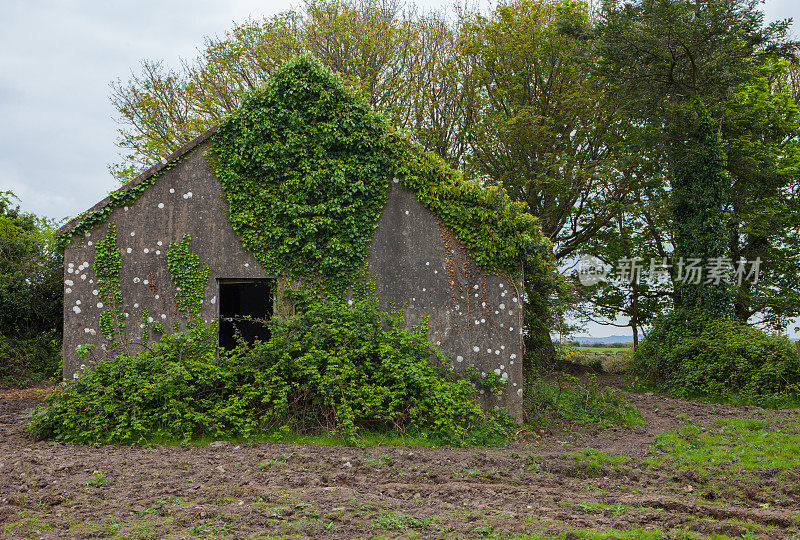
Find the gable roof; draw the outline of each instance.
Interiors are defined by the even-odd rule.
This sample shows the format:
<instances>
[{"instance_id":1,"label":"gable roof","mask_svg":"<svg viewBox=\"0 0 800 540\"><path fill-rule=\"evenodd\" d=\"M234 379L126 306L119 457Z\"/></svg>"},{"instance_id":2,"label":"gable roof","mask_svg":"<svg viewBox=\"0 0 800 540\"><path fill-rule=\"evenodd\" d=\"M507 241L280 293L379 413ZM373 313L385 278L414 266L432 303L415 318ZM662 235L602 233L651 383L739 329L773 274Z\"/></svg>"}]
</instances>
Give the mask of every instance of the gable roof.
<instances>
[{"instance_id":1,"label":"gable roof","mask_svg":"<svg viewBox=\"0 0 800 540\"><path fill-rule=\"evenodd\" d=\"M211 128L185 144L169 155L117 189L113 191L106 197L85 211L72 218L56 230L55 235L67 240L76 233L67 235L86 218L91 215L110 207L122 206L124 204L114 204L115 195L123 195L138 186L149 180L156 174L166 172L171 164L181 159L196 149L199 145L208 140L218 130L218 125Z\"/></svg>"},{"instance_id":2,"label":"gable roof","mask_svg":"<svg viewBox=\"0 0 800 540\"><path fill-rule=\"evenodd\" d=\"M185 145L59 229L58 242L62 248L68 239L108 219L114 208L131 204L156 179L207 139L213 140L213 157L207 164L219 182L229 207L229 221L248 249L265 269L288 264L286 257L297 259L295 250L340 274L365 252L369 223L377 224L376 203L383 194L375 190L388 183L390 175L415 194L420 202L443 221L486 271L517 274L524 259L539 268L549 265L550 242L542 234L536 218L525 212L525 204L511 199L503 187L472 181L393 127L361 97L343 83L342 79L308 54L294 58L273 73L264 89L246 94L239 110L221 123ZM332 206L319 203L317 194L307 195L318 189L337 200ZM355 193L365 203L356 217L349 209ZM349 229L343 229L338 222L346 222ZM275 220L279 214L289 219Z\"/></svg>"}]
</instances>

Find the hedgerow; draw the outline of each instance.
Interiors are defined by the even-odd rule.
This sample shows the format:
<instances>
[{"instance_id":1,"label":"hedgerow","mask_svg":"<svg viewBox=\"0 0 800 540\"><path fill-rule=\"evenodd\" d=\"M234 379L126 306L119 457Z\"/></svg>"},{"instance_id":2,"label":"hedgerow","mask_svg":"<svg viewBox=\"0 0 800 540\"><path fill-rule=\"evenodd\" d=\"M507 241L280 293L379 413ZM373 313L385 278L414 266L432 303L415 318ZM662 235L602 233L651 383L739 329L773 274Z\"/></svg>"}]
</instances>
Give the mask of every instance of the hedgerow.
<instances>
[{"instance_id":1,"label":"hedgerow","mask_svg":"<svg viewBox=\"0 0 800 540\"><path fill-rule=\"evenodd\" d=\"M426 324L407 329L400 314L381 312L374 297L367 296L352 303L330 297L307 300L298 315L271 321L272 339L226 352L216 349L216 328L197 325L182 333L165 336L150 349L133 356L121 354L83 370L79 378L50 396L28 427L36 437L81 443L143 443L154 440L189 440L201 437L250 439L274 430L301 432L331 431L352 441L364 430L388 428L441 443L453 444L499 442L507 433L511 422L501 413L485 412L474 402L475 388L469 380L453 378L445 354L426 341Z\"/></svg>"},{"instance_id":2,"label":"hedgerow","mask_svg":"<svg viewBox=\"0 0 800 540\"><path fill-rule=\"evenodd\" d=\"M660 389L681 397L702 397L743 400L754 403L772 404L796 400L800 389L800 362L795 346L784 336L770 334L728 318L719 318L678 310L658 319L645 340L636 347L631 363L631 372L657 385Z\"/></svg>"}]
</instances>

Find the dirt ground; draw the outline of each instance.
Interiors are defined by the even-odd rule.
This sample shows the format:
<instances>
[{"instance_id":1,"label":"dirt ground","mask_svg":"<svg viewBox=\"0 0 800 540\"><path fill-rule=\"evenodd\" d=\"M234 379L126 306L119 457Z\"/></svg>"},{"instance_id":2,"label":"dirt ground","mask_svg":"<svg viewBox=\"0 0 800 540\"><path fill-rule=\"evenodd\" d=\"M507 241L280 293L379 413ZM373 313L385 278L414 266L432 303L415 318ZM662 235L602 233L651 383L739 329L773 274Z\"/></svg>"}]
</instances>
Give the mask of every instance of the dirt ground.
<instances>
[{"instance_id":1,"label":"dirt ground","mask_svg":"<svg viewBox=\"0 0 800 540\"><path fill-rule=\"evenodd\" d=\"M514 538L533 534L547 538L616 537L649 538L647 531L660 531L664 538L707 537L791 538L798 534L800 519L800 470L778 479L768 469L710 481L676 467L655 467L647 462L656 436L677 427L678 416L708 424L719 418L772 418L788 429L798 429L798 411L768 412L755 408L689 402L651 394L630 396L648 422L640 428L597 431L576 428L539 433L521 432L519 441L501 448L329 447L283 444L233 444L221 441L200 447L79 446L32 441L23 430L38 401L36 390L0 391L0 537L19 538L321 538ZM590 448L627 456L624 466L587 467L569 453Z\"/></svg>"}]
</instances>

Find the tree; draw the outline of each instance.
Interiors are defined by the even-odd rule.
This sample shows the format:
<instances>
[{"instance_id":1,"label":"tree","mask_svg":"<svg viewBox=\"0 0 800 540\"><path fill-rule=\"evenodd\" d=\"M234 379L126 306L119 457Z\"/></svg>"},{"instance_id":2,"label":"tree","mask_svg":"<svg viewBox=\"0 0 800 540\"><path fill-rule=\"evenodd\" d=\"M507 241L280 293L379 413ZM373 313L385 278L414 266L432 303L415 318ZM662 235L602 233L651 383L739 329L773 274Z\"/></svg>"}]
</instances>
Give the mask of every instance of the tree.
<instances>
[{"instance_id":1,"label":"tree","mask_svg":"<svg viewBox=\"0 0 800 540\"><path fill-rule=\"evenodd\" d=\"M729 254L733 262L760 260L759 279L737 280L732 285L733 314L740 322L761 325L777 330L784 330L790 319L800 316L800 185L800 110L791 86L793 70L786 61L769 63L754 71L752 79L736 88L731 97L720 105L721 129L731 187L726 203Z\"/></svg>"},{"instance_id":2,"label":"tree","mask_svg":"<svg viewBox=\"0 0 800 540\"><path fill-rule=\"evenodd\" d=\"M288 11L262 21L249 21L236 25L221 38L208 39L200 56L192 62L184 62L180 70L168 70L158 61L143 61L140 72L124 82L119 80L112 84L111 98L122 123L118 144L124 153L123 160L110 166L112 173L122 181L128 180L238 109L244 94L262 88L275 68L298 54L308 51L335 71L395 125L411 131L426 149L435 151L456 166L465 152L465 124L470 121L469 98L456 48L461 18L453 21L436 12L418 14L412 9L404 9L399 0L307 0L302 11Z\"/></svg>"},{"instance_id":3,"label":"tree","mask_svg":"<svg viewBox=\"0 0 800 540\"><path fill-rule=\"evenodd\" d=\"M528 212L539 217L543 232L554 242L554 259L561 261L573 256L579 248L611 222L619 206L626 198L625 176L614 165L615 139L620 126L619 105L604 92L602 81L592 76L593 62L590 22L587 5L573 0L518 0L498 7L489 17L476 15L466 25L461 47L471 66L470 72L475 88L476 114L474 123L469 127L470 151L466 159L467 170L487 181L502 184L513 198L527 203ZM559 305L574 302L574 293L560 279L541 280L531 272L532 279L526 283L528 338L526 347L545 361L554 354L548 331L560 316Z\"/></svg>"},{"instance_id":4,"label":"tree","mask_svg":"<svg viewBox=\"0 0 800 540\"><path fill-rule=\"evenodd\" d=\"M724 210L730 179L725 170L718 120L712 119L709 110L714 103L727 100L735 88L751 77L752 70L774 56L791 52L796 46L785 39L789 22L783 21L763 27L763 17L752 0L723 0L716 2L688 2L680 0L641 0L621 5L609 1L604 7L600 27L599 53L603 59L600 65L600 73L630 100L629 114L641 122L660 127L667 152L670 175L675 255L680 259L699 258L706 262L724 258L727 253L727 234ZM698 286L679 286L679 303L686 307L720 314L730 312L731 304L725 287L703 283Z\"/></svg>"},{"instance_id":5,"label":"tree","mask_svg":"<svg viewBox=\"0 0 800 540\"><path fill-rule=\"evenodd\" d=\"M62 307L62 257L54 250L52 222L23 212L17 207L12 206L13 192L0 192L0 334L7 336L36 333L61 329Z\"/></svg>"},{"instance_id":6,"label":"tree","mask_svg":"<svg viewBox=\"0 0 800 540\"><path fill-rule=\"evenodd\" d=\"M52 222L21 211L18 207L11 205L15 195L10 192L0 192L0 385L25 383L58 376L60 372L60 336L62 328L63 286L63 266L61 254L54 249Z\"/></svg>"}]
</instances>

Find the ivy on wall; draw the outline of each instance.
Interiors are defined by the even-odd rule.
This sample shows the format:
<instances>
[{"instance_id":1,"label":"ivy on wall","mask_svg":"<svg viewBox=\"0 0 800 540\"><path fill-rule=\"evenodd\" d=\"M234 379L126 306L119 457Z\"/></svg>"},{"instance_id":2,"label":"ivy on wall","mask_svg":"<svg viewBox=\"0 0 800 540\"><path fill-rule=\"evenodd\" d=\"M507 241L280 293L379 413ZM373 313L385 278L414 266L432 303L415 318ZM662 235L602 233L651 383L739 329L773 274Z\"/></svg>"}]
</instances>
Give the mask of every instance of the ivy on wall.
<instances>
[{"instance_id":1,"label":"ivy on wall","mask_svg":"<svg viewBox=\"0 0 800 540\"><path fill-rule=\"evenodd\" d=\"M103 304L103 310L99 317L99 327L101 332L111 344L119 345L115 337L120 336L125 323L125 318L122 308L122 295L119 278L122 262L117 240L115 224L111 223L108 227L106 236L96 244L96 250L94 266L94 270L97 280L98 299Z\"/></svg>"},{"instance_id":2,"label":"ivy on wall","mask_svg":"<svg viewBox=\"0 0 800 540\"><path fill-rule=\"evenodd\" d=\"M265 91L248 95L239 112L224 122L213 137L213 155L210 162L225 194L229 207L229 219L234 229L267 272L297 278L319 278L339 289L346 287L364 258L378 218L385 203L392 165L386 129L382 121L335 77L307 57L301 57L287 65L273 76Z\"/></svg>"},{"instance_id":3,"label":"ivy on wall","mask_svg":"<svg viewBox=\"0 0 800 540\"><path fill-rule=\"evenodd\" d=\"M313 57L300 55L276 72L264 90L247 96L239 112L225 120L213 137L213 150L206 156L224 191L229 207L229 221L244 243L267 272L297 278L319 278L339 289L348 286L366 256L369 243L386 200L390 178L395 177L418 196L421 203L440 217L487 271L517 274L523 257L545 257L548 245L534 217L524 212L524 204L513 202L501 187L485 188L464 178L434 155L409 142Z\"/></svg>"},{"instance_id":4,"label":"ivy on wall","mask_svg":"<svg viewBox=\"0 0 800 540\"><path fill-rule=\"evenodd\" d=\"M187 233L179 243L171 243L167 255L167 264L171 279L176 287L175 297L177 310L187 321L191 321L199 317L201 305L209 278L209 264L201 264L198 256L190 250L191 238Z\"/></svg>"}]
</instances>

